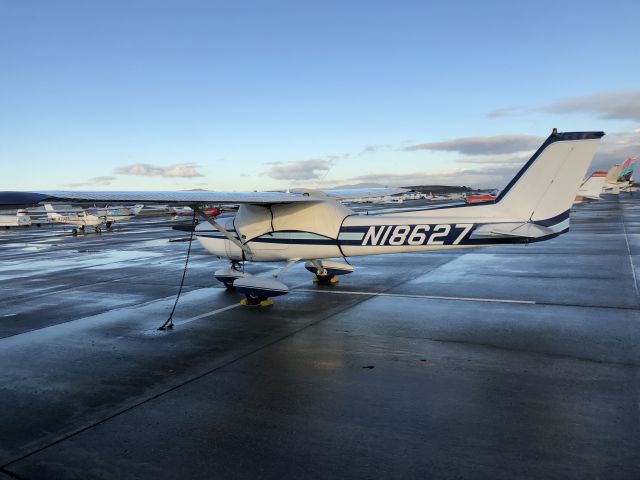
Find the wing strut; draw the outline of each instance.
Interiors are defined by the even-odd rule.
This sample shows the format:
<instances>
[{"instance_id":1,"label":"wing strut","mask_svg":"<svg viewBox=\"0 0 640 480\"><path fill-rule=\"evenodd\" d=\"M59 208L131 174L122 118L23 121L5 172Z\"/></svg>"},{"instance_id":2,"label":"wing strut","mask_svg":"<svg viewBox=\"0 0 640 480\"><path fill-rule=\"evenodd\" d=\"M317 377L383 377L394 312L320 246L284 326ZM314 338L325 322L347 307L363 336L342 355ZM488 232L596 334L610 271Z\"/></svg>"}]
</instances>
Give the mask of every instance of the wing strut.
<instances>
[{"instance_id":1,"label":"wing strut","mask_svg":"<svg viewBox=\"0 0 640 480\"><path fill-rule=\"evenodd\" d=\"M248 255L252 255L252 252L249 246L245 244L243 244L219 223L215 221L214 217L211 216L204 212L201 208L197 206L193 206L194 211L196 212L204 218L215 228L220 232L228 239L242 250Z\"/></svg>"}]
</instances>

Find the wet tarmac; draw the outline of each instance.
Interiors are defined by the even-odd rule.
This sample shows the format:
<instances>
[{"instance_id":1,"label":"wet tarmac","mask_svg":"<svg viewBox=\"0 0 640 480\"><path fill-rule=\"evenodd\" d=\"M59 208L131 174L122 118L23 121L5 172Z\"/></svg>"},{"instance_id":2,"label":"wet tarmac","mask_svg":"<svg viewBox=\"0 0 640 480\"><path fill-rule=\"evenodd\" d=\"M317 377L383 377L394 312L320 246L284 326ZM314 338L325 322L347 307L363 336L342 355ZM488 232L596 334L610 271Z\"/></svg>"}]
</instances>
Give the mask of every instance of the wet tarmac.
<instances>
[{"instance_id":1,"label":"wet tarmac","mask_svg":"<svg viewBox=\"0 0 640 480\"><path fill-rule=\"evenodd\" d=\"M301 264L282 277L293 290L269 308L239 307L240 294L224 290L213 278L213 271L226 263L207 254L195 243L173 331L156 331L171 311L183 269L187 243L167 241L185 234L168 229L169 222L153 218L123 225L110 232L74 237L57 228L0 231L0 478L58 479L187 478L573 478L640 479L640 317L637 272L640 261L640 196L624 194L574 208L571 233L550 241L532 245L352 259L355 271L334 287L315 286ZM269 274L282 266L250 265L252 273Z\"/></svg>"}]
</instances>

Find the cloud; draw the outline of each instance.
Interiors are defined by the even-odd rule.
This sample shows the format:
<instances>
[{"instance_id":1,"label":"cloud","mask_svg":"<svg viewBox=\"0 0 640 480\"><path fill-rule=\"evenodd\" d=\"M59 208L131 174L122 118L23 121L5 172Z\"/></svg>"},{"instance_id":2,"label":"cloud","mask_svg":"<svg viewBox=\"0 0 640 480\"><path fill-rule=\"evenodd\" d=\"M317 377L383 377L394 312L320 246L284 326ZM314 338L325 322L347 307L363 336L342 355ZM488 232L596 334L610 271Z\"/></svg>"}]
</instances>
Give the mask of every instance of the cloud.
<instances>
[{"instance_id":1,"label":"cloud","mask_svg":"<svg viewBox=\"0 0 640 480\"><path fill-rule=\"evenodd\" d=\"M323 158L317 159L312 159L288 162L269 162L266 164L272 166L264 173L270 177L277 180L291 180L295 181L300 180L322 180L328 173L331 168L340 160L350 158L351 154L345 154L341 155L329 155Z\"/></svg>"},{"instance_id":2,"label":"cloud","mask_svg":"<svg viewBox=\"0 0 640 480\"><path fill-rule=\"evenodd\" d=\"M555 102L543 108L544 111L552 113L594 113L599 118L603 119L626 120L640 121L640 90L631 90L602 92L587 96L573 98L561 101Z\"/></svg>"},{"instance_id":3,"label":"cloud","mask_svg":"<svg viewBox=\"0 0 640 480\"><path fill-rule=\"evenodd\" d=\"M523 155L497 156L488 156L468 157L454 160L455 163L487 165L521 165L531 157L531 153L521 154Z\"/></svg>"},{"instance_id":4,"label":"cloud","mask_svg":"<svg viewBox=\"0 0 640 480\"><path fill-rule=\"evenodd\" d=\"M115 172L116 174L143 176L159 176L169 178L173 178L184 177L188 178L205 176L203 174L197 171L198 165L190 162L191 163L185 163L166 166L159 166L143 163L128 165L117 168Z\"/></svg>"},{"instance_id":5,"label":"cloud","mask_svg":"<svg viewBox=\"0 0 640 480\"><path fill-rule=\"evenodd\" d=\"M464 185L479 188L503 188L531 156L532 151L513 155L482 155L460 158L453 161L457 164L469 165L437 172L387 173L369 173L344 180L351 182L375 182L391 186L432 185ZM632 131L611 133L605 136L599 146L591 166L589 170L608 170L614 163L621 163L631 156L640 157L640 127ZM541 139L538 139L535 147L539 146Z\"/></svg>"},{"instance_id":6,"label":"cloud","mask_svg":"<svg viewBox=\"0 0 640 480\"><path fill-rule=\"evenodd\" d=\"M374 182L392 186L438 185L464 185L479 188L498 188L507 184L521 165L515 163L511 165L490 165L481 169L465 168L453 169L439 172L429 173L424 172L402 173L366 174L348 179L349 182Z\"/></svg>"},{"instance_id":7,"label":"cloud","mask_svg":"<svg viewBox=\"0 0 640 480\"><path fill-rule=\"evenodd\" d=\"M116 179L116 177L110 176L96 176L98 177L93 177L89 179L85 182L73 183L65 184L64 186L73 188L89 186L102 186L111 185L111 182Z\"/></svg>"},{"instance_id":8,"label":"cloud","mask_svg":"<svg viewBox=\"0 0 640 480\"><path fill-rule=\"evenodd\" d=\"M441 151L453 151L468 155L506 154L535 149L540 146L543 140L541 137L526 135L499 135L495 136L485 136L467 137L438 142L426 143L409 146L402 149L404 151L432 150Z\"/></svg>"},{"instance_id":9,"label":"cloud","mask_svg":"<svg viewBox=\"0 0 640 480\"><path fill-rule=\"evenodd\" d=\"M623 163L628 157L635 156L640 157L640 128L630 132L617 132L603 137L591 166L591 170L608 170L613 165L617 163Z\"/></svg>"},{"instance_id":10,"label":"cloud","mask_svg":"<svg viewBox=\"0 0 640 480\"><path fill-rule=\"evenodd\" d=\"M364 146L360 154L360 155L365 154L371 153L375 153L379 151L391 150L393 147L394 149L393 145L389 144L370 144Z\"/></svg>"},{"instance_id":11,"label":"cloud","mask_svg":"<svg viewBox=\"0 0 640 480\"><path fill-rule=\"evenodd\" d=\"M595 114L596 118L603 119L640 121L640 90L636 89L617 91L606 91L580 97L575 97L554 102L544 106L532 107L507 107L488 112L485 116L489 118L497 118L515 115L529 112L542 111L547 113L562 114L580 113Z\"/></svg>"},{"instance_id":12,"label":"cloud","mask_svg":"<svg viewBox=\"0 0 640 480\"><path fill-rule=\"evenodd\" d=\"M505 107L489 112L485 116L488 118L497 118L514 115L522 111L522 107Z\"/></svg>"},{"instance_id":13,"label":"cloud","mask_svg":"<svg viewBox=\"0 0 640 480\"><path fill-rule=\"evenodd\" d=\"M318 179L325 175L331 168L339 157L332 156L325 159L313 159L289 162L273 162L269 163L270 167L266 174L270 177L277 180L309 180Z\"/></svg>"}]
</instances>

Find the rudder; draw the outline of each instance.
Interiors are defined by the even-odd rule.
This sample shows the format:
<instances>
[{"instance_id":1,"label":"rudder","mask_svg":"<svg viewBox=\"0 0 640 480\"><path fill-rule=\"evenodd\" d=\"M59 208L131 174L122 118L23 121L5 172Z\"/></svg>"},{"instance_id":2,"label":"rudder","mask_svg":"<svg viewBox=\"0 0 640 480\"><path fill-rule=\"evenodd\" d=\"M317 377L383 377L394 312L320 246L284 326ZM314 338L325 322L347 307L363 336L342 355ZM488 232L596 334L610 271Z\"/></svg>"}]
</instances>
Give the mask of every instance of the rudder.
<instances>
[{"instance_id":1,"label":"rudder","mask_svg":"<svg viewBox=\"0 0 640 480\"><path fill-rule=\"evenodd\" d=\"M502 211L530 221L537 221L550 219L566 213L571 207L577 192L596 151L599 140L605 132L570 132L558 133L553 132L495 200L496 205Z\"/></svg>"}]
</instances>

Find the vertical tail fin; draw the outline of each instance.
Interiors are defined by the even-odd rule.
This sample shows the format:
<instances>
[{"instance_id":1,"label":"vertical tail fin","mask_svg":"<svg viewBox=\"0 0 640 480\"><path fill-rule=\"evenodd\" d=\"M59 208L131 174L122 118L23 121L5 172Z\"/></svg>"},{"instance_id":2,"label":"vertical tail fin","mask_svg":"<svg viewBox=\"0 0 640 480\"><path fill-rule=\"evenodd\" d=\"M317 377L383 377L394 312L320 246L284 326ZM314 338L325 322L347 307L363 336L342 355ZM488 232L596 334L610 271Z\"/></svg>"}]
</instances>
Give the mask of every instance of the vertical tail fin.
<instances>
[{"instance_id":1,"label":"vertical tail fin","mask_svg":"<svg viewBox=\"0 0 640 480\"><path fill-rule=\"evenodd\" d=\"M622 170L622 166L621 164L617 164L613 166L612 166L609 171L606 178L606 182L609 183L615 183L618 179Z\"/></svg>"},{"instance_id":2,"label":"vertical tail fin","mask_svg":"<svg viewBox=\"0 0 640 480\"><path fill-rule=\"evenodd\" d=\"M58 218L60 215L54 211L53 205L49 204L45 204L44 207L47 214L48 219L52 220Z\"/></svg>"},{"instance_id":3,"label":"vertical tail fin","mask_svg":"<svg viewBox=\"0 0 640 480\"><path fill-rule=\"evenodd\" d=\"M588 179L584 181L580 187L576 198L581 197L588 199L595 200L600 199L600 193L602 192L607 174L607 172L603 171L594 171Z\"/></svg>"},{"instance_id":4,"label":"vertical tail fin","mask_svg":"<svg viewBox=\"0 0 640 480\"><path fill-rule=\"evenodd\" d=\"M633 157L629 157L622 166L622 169L619 175L618 181L630 181L632 175L638 158Z\"/></svg>"},{"instance_id":5,"label":"vertical tail fin","mask_svg":"<svg viewBox=\"0 0 640 480\"><path fill-rule=\"evenodd\" d=\"M132 215L137 216L143 208L145 206L141 204L137 204L135 205L129 209Z\"/></svg>"},{"instance_id":6,"label":"vertical tail fin","mask_svg":"<svg viewBox=\"0 0 640 480\"><path fill-rule=\"evenodd\" d=\"M531 221L550 219L567 213L573 203L576 194L596 151L598 143L604 132L572 132L558 133L554 130L539 149L523 167L496 199L496 203L500 210Z\"/></svg>"}]
</instances>

